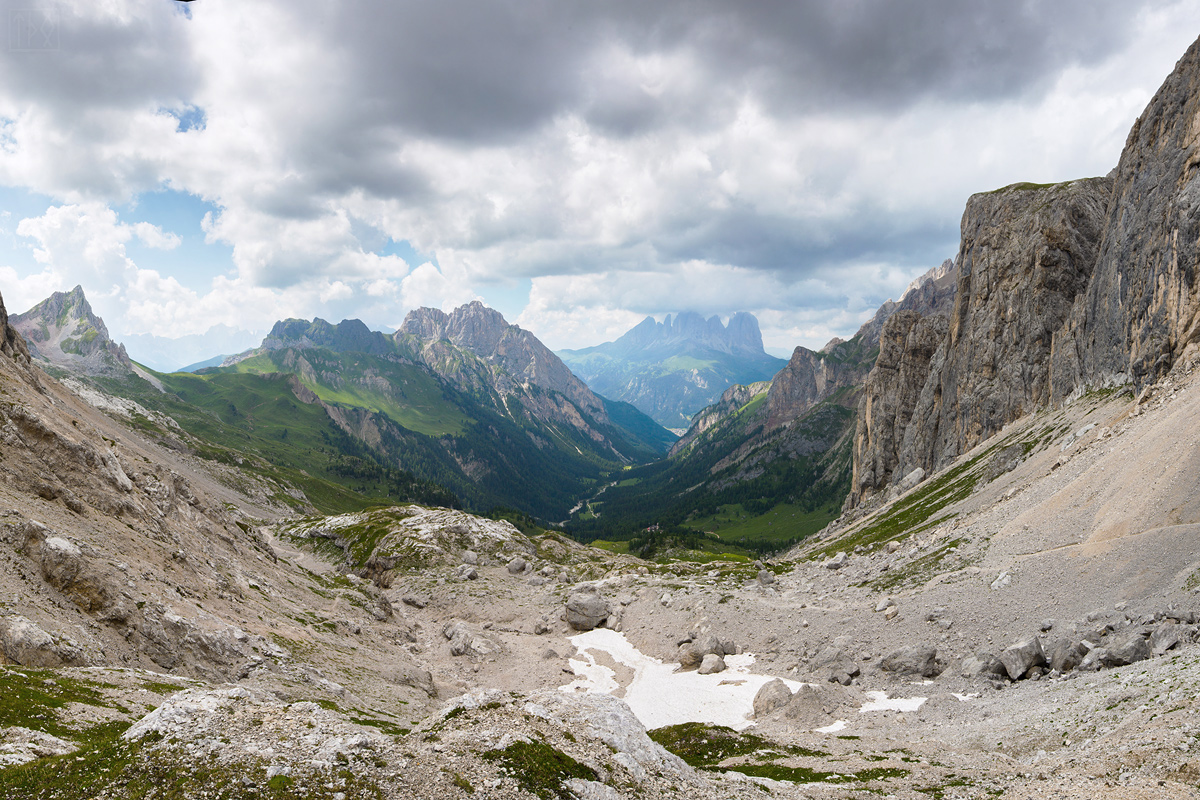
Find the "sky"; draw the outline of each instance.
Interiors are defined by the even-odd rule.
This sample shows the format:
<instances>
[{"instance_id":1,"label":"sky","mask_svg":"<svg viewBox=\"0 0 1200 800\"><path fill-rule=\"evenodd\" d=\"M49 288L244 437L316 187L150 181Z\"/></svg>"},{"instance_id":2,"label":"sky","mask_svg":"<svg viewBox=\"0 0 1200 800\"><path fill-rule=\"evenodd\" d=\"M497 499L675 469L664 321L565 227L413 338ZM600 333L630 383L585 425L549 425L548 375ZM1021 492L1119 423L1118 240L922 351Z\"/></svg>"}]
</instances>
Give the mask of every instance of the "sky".
<instances>
[{"instance_id":1,"label":"sky","mask_svg":"<svg viewBox=\"0 0 1200 800\"><path fill-rule=\"evenodd\" d=\"M89 3L0 0L0 290L11 313L80 283L115 337L193 337L219 325L259 335L285 317L359 318L375 329L392 330L417 306L449 308L480 298L557 350L611 341L648 315L755 313L768 349L779 354L849 336L885 299L898 297L913 278L956 254L961 213L969 195L1020 181L1044 183L1105 174L1115 166L1130 126L1200 30L1200 0L828 0L673 0L408 0L254 0L95 0Z\"/></svg>"}]
</instances>

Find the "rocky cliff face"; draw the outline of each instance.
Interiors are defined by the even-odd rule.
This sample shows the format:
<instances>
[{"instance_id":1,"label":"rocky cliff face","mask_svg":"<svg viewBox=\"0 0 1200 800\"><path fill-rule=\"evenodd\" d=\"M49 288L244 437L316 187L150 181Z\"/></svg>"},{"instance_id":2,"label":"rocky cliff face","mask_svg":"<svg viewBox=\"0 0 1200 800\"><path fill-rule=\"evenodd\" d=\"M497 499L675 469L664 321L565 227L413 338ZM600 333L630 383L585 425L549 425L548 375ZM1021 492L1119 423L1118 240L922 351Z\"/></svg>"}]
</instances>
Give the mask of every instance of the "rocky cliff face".
<instances>
[{"instance_id":1,"label":"rocky cliff face","mask_svg":"<svg viewBox=\"0 0 1200 800\"><path fill-rule=\"evenodd\" d=\"M130 374L135 369L123 346L112 341L103 320L95 315L79 285L69 292L57 292L28 311L11 317L10 324L26 338L33 356L69 371L92 376L118 376Z\"/></svg>"},{"instance_id":2,"label":"rocky cliff face","mask_svg":"<svg viewBox=\"0 0 1200 800\"><path fill-rule=\"evenodd\" d=\"M508 323L500 313L476 301L447 314L437 309L421 308L409 313L396 335L397 343L411 336L418 342L424 362L468 391L487 384L502 397L511 394L527 394L528 387L534 386L564 395L581 410L602 422L609 420L601 400L531 333ZM491 367L484 370L473 369L461 360L461 350L473 354ZM447 341L454 349L444 347Z\"/></svg>"},{"instance_id":3,"label":"rocky cliff face","mask_svg":"<svg viewBox=\"0 0 1200 800\"><path fill-rule=\"evenodd\" d=\"M918 375L901 372L881 354L878 375L868 386L855 447L856 475L849 505L855 505L911 468L937 469L1015 419L1039 407L1061 403L1091 387L1151 384L1200 351L1200 298L1195 274L1200 255L1200 41L1190 48L1132 128L1118 166L1109 177L1049 186L1021 184L971 198L963 218L957 301L946 333L933 356L911 416L901 402L894 415L888 407L910 397ZM921 338L910 361L923 362L928 342ZM910 416L901 438L883 418L902 424Z\"/></svg>"},{"instance_id":4,"label":"rocky cliff face","mask_svg":"<svg viewBox=\"0 0 1200 800\"><path fill-rule=\"evenodd\" d=\"M1196 274L1200 253L1200 43L1191 46L1133 126L1115 172L1110 203L1093 278L1061 333L1055 337L1054 359L1055 398L1063 398L1081 387L1130 382L1140 387L1165 375L1175 363L1195 352L1200 340L1200 302Z\"/></svg>"},{"instance_id":5,"label":"rocky cliff face","mask_svg":"<svg viewBox=\"0 0 1200 800\"><path fill-rule=\"evenodd\" d=\"M28 363L29 355L24 339L16 329L10 325L8 315L1 296L0 299L0 353L20 363Z\"/></svg>"},{"instance_id":6,"label":"rocky cliff face","mask_svg":"<svg viewBox=\"0 0 1200 800\"><path fill-rule=\"evenodd\" d=\"M1020 184L970 197L962 222L955 301L948 323L920 323L920 315L907 313L885 328L879 359L865 389L855 447L855 479L850 498L851 506L916 467L934 471L1019 417L1051 400L1051 349L1053 336L1066 320L1077 297L1085 290L1094 268L1111 185L1110 179L1100 178L1047 186Z\"/></svg>"}]
</instances>

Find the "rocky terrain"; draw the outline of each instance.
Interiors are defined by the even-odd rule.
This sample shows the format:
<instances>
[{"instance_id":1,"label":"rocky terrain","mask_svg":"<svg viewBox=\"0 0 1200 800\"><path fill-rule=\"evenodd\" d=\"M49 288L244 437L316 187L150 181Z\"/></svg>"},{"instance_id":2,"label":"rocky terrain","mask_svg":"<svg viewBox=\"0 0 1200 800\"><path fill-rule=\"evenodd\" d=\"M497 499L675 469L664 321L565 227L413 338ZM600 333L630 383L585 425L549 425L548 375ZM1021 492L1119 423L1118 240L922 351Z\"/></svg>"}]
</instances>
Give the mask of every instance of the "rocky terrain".
<instances>
[{"instance_id":1,"label":"rocky terrain","mask_svg":"<svg viewBox=\"0 0 1200 800\"><path fill-rule=\"evenodd\" d=\"M1200 549L1200 351L1194 345L1190 187L1198 42L1137 123L1115 177L1048 187L1018 186L972 199L965 214L953 312L942 318L937 276L917 308L888 308L856 425L854 498L843 516L777 559L650 562L581 545L556 532L446 509L403 504L321 516L298 488L161 436L127 405L93 387L77 392L40 369L0 305L0 794L14 798L288 797L325 798L870 798L1175 798L1200 796ZM434 347L457 334L436 314L409 335ZM770 391L753 393L729 418L769 406Z\"/></svg>"},{"instance_id":2,"label":"rocky terrain","mask_svg":"<svg viewBox=\"0 0 1200 800\"><path fill-rule=\"evenodd\" d=\"M4 359L4 556L0 564L4 666L0 784L8 797L145 797L166 782L188 795L354 797L990 797L1183 797L1196 795L1200 772L1191 754L1200 725L1193 685L1200 676L1196 465L1173 452L1200 408L1200 379L1185 361L1145 396L1100 392L1020 421L867 517L840 523L783 559L770 562L648 563L451 510L402 507L328 517L293 517L233 473L155 445L118 420L97 413L23 359L17 337ZM72 494L44 492L21 475L54 475ZM678 695L706 698L697 711L672 711Z\"/></svg>"},{"instance_id":3,"label":"rocky terrain","mask_svg":"<svg viewBox=\"0 0 1200 800\"><path fill-rule=\"evenodd\" d=\"M856 473L848 507L859 505L916 469L938 470L958 455L1034 409L1097 388L1130 385L1139 390L1169 372L1175 363L1194 352L1200 331L1194 274L1196 251L1195 187L1197 84L1200 79L1200 47L1191 46L1131 130L1118 165L1111 176L1047 186L1019 184L971 197L963 217L956 300L949 322L925 369L896 370L890 361L881 366L863 400L864 408L898 402L899 414L866 412L855 437L855 459L864 466ZM937 335L922 329L914 348L924 354ZM907 417L912 421L897 431L893 422ZM876 431L875 418L885 423Z\"/></svg>"},{"instance_id":4,"label":"rocky terrain","mask_svg":"<svg viewBox=\"0 0 1200 800\"><path fill-rule=\"evenodd\" d=\"M56 292L23 314L12 315L10 323L26 340L34 356L42 358L68 373L81 373L92 376L118 376L133 373L134 367L123 346L112 341L104 322L94 314L80 285L69 292Z\"/></svg>"}]
</instances>

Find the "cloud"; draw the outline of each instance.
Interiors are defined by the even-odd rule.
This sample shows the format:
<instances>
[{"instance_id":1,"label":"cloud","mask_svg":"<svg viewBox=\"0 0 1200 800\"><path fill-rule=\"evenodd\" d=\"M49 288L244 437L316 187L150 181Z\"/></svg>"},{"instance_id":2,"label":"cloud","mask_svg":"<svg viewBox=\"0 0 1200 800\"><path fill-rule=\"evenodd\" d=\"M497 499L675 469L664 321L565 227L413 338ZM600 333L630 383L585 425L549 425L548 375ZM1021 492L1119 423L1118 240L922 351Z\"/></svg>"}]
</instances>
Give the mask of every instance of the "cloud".
<instances>
[{"instance_id":1,"label":"cloud","mask_svg":"<svg viewBox=\"0 0 1200 800\"><path fill-rule=\"evenodd\" d=\"M1198 28L1200 0L1136 4L1107 0L885 3L650 1L496 3L491 0L334 5L314 0L206 0L185 13L162 0L116 0L61 9L59 48L51 53L0 52L0 183L49 195L56 205L22 224L45 276L86 276L85 286L123 301L131 326L188 328L250 316L340 314L393 326L416 304L447 306L478 297L475 287L531 277L534 289L521 323L550 340L590 343L648 312L756 310L769 338L851 332L861 314L954 251L962 205L970 193L1021 180L1044 182L1102 173L1114 164L1129 125ZM232 272L201 293L188 290L170 273L131 263L123 247L133 235L151 248L172 249L194 232L120 221L109 209L165 188L193 194L217 209L202 224L206 241L232 248ZM432 261L416 267L380 252L389 240L408 242ZM24 8L27 0L0 0L0 11Z\"/></svg>"}]
</instances>

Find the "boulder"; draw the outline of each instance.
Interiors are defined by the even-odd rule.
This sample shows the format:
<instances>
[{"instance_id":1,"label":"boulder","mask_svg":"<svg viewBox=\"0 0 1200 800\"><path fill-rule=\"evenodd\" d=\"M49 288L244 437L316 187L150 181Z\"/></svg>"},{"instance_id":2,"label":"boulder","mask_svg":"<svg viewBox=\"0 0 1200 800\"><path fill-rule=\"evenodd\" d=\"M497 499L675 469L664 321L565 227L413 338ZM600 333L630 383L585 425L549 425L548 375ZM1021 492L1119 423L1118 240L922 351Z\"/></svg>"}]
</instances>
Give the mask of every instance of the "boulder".
<instances>
[{"instance_id":1,"label":"boulder","mask_svg":"<svg viewBox=\"0 0 1200 800\"><path fill-rule=\"evenodd\" d=\"M512 575L517 575L521 574L526 570L527 562L522 557L515 557L508 563L507 568L508 573Z\"/></svg>"},{"instance_id":2,"label":"boulder","mask_svg":"<svg viewBox=\"0 0 1200 800\"><path fill-rule=\"evenodd\" d=\"M384 672L384 676L388 681L404 686L421 690L430 698L436 698L438 693L431 672L412 664L399 664Z\"/></svg>"},{"instance_id":3,"label":"boulder","mask_svg":"<svg viewBox=\"0 0 1200 800\"><path fill-rule=\"evenodd\" d=\"M754 718L762 718L787 705L792 697L792 693L784 681L777 678L762 686L753 700Z\"/></svg>"},{"instance_id":4,"label":"boulder","mask_svg":"<svg viewBox=\"0 0 1200 800\"><path fill-rule=\"evenodd\" d=\"M1178 646L1181 642L1179 625L1173 621L1162 623L1155 628L1151 636L1150 643L1154 654L1161 655Z\"/></svg>"},{"instance_id":5,"label":"boulder","mask_svg":"<svg viewBox=\"0 0 1200 800\"><path fill-rule=\"evenodd\" d=\"M570 594L566 604L566 620L573 629L580 631L589 631L599 626L610 616L610 610L607 602L594 589L591 591L580 591Z\"/></svg>"},{"instance_id":6,"label":"boulder","mask_svg":"<svg viewBox=\"0 0 1200 800\"><path fill-rule=\"evenodd\" d=\"M1107 658L1102 661L1103 665L1110 667L1125 666L1149 658L1152 654L1151 647L1145 638L1139 633L1136 632L1105 648L1108 652Z\"/></svg>"},{"instance_id":7,"label":"boulder","mask_svg":"<svg viewBox=\"0 0 1200 800\"><path fill-rule=\"evenodd\" d=\"M776 579L774 573L769 570L763 569L758 572L757 577L758 582L763 586L768 586L774 583Z\"/></svg>"},{"instance_id":8,"label":"boulder","mask_svg":"<svg viewBox=\"0 0 1200 800\"><path fill-rule=\"evenodd\" d=\"M816 728L829 724L832 720L830 712L830 706L823 692L810 684L803 684L797 690L784 708L783 714L788 719L805 728Z\"/></svg>"},{"instance_id":9,"label":"boulder","mask_svg":"<svg viewBox=\"0 0 1200 800\"><path fill-rule=\"evenodd\" d=\"M1001 653L1000 658L1010 679L1015 681L1025 676L1031 667L1046 665L1047 661L1040 639L1035 636L1020 641L1007 648Z\"/></svg>"},{"instance_id":10,"label":"boulder","mask_svg":"<svg viewBox=\"0 0 1200 800\"><path fill-rule=\"evenodd\" d=\"M845 566L848 560L847 554L843 551L839 551L837 554L825 562L824 566L829 569L836 570L840 569Z\"/></svg>"},{"instance_id":11,"label":"boulder","mask_svg":"<svg viewBox=\"0 0 1200 800\"><path fill-rule=\"evenodd\" d=\"M0 650L7 661L28 667L87 666L87 660L79 649L70 643L60 641L23 616L15 615L0 618Z\"/></svg>"},{"instance_id":12,"label":"boulder","mask_svg":"<svg viewBox=\"0 0 1200 800\"><path fill-rule=\"evenodd\" d=\"M960 671L961 676L969 678L995 676L1004 676L1006 672L1003 664L994 654L986 653L981 653L974 656L970 656L964 659Z\"/></svg>"},{"instance_id":13,"label":"boulder","mask_svg":"<svg viewBox=\"0 0 1200 800\"><path fill-rule=\"evenodd\" d=\"M714 653L709 653L703 657L703 659L697 670L698 674L704 675L717 673L725 670L726 665L722 657Z\"/></svg>"},{"instance_id":14,"label":"boulder","mask_svg":"<svg viewBox=\"0 0 1200 800\"><path fill-rule=\"evenodd\" d=\"M462 555L462 559L461 560L463 564L472 565L478 565L478 554L471 550L465 550Z\"/></svg>"},{"instance_id":15,"label":"boulder","mask_svg":"<svg viewBox=\"0 0 1200 800\"><path fill-rule=\"evenodd\" d=\"M1051 669L1064 673L1070 671L1078 666L1089 649L1080 642L1074 642L1064 637L1056 640L1049 646L1047 653L1047 660Z\"/></svg>"},{"instance_id":16,"label":"boulder","mask_svg":"<svg viewBox=\"0 0 1200 800\"><path fill-rule=\"evenodd\" d=\"M882 659L879 666L882 670L902 675L919 675L929 678L936 677L941 671L937 661L937 651L934 645L916 645L897 650Z\"/></svg>"}]
</instances>

